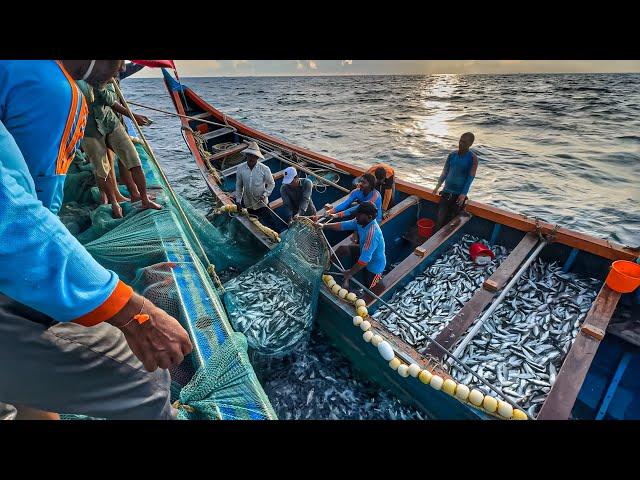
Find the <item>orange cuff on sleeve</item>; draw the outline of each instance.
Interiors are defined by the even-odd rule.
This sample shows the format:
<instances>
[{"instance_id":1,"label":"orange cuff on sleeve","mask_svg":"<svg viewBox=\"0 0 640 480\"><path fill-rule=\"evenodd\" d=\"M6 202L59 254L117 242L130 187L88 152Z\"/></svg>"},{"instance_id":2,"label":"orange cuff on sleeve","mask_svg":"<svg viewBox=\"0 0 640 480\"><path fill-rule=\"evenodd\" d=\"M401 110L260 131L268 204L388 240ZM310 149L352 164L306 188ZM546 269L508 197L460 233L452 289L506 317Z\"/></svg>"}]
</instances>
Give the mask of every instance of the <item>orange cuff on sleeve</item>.
<instances>
[{"instance_id":1,"label":"orange cuff on sleeve","mask_svg":"<svg viewBox=\"0 0 640 480\"><path fill-rule=\"evenodd\" d=\"M364 266L368 265L366 264L368 263L361 260L358 260L357 263L359 265Z\"/></svg>"},{"instance_id":2,"label":"orange cuff on sleeve","mask_svg":"<svg viewBox=\"0 0 640 480\"><path fill-rule=\"evenodd\" d=\"M119 280L112 294L99 306L92 311L80 317L72 322L88 327L94 326L102 322L111 318L119 312L127 303L133 294L133 289L120 280Z\"/></svg>"}]
</instances>

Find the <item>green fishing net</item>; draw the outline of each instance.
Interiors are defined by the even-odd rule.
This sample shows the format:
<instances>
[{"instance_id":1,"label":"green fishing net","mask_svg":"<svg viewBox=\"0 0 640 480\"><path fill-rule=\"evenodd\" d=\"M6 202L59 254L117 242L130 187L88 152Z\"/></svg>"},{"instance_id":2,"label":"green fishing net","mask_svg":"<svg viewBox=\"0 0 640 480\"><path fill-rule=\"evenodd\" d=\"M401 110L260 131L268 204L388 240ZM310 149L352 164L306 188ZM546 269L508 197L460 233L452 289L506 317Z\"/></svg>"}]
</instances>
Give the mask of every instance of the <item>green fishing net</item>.
<instances>
[{"instance_id":1,"label":"green fishing net","mask_svg":"<svg viewBox=\"0 0 640 480\"><path fill-rule=\"evenodd\" d=\"M181 418L216 419L276 419L275 414L248 360L246 339L231 328L222 302L206 270L207 260L219 270L238 265L245 265L252 260L243 253L233 248L234 241L228 234L213 226L187 201L179 197L174 201L159 171L142 145L137 144L149 190L163 206L162 210L142 210L141 203L122 202L123 218L114 220L110 205L99 205L99 195L91 169L83 155L77 156L69 170L65 185L65 197L60 213L61 220L99 263L116 273L136 291L179 320L191 337L194 349L181 365L170 370L172 379L171 398L181 403ZM71 419L83 418L66 411L64 418Z\"/></svg>"},{"instance_id":2,"label":"green fishing net","mask_svg":"<svg viewBox=\"0 0 640 480\"><path fill-rule=\"evenodd\" d=\"M245 334L249 345L254 351L267 356L282 356L290 353L298 342L308 337L312 327L317 305L318 297L322 282L322 272L326 268L329 258L329 252L320 230L307 220L295 220L284 235L281 242L260 261L224 285L224 302L234 329Z\"/></svg>"}]
</instances>

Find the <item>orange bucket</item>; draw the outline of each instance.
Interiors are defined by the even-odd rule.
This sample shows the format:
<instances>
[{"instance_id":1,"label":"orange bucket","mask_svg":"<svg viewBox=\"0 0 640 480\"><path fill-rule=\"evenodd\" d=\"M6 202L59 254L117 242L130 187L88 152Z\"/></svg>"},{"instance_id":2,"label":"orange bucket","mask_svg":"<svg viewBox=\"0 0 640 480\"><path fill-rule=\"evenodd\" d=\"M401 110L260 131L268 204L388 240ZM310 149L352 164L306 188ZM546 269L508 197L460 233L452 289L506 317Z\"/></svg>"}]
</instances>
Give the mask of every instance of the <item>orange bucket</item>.
<instances>
[{"instance_id":1,"label":"orange bucket","mask_svg":"<svg viewBox=\"0 0 640 480\"><path fill-rule=\"evenodd\" d=\"M432 235L435 224L433 220L426 218L420 218L417 223L419 236L423 237L428 238Z\"/></svg>"},{"instance_id":2,"label":"orange bucket","mask_svg":"<svg viewBox=\"0 0 640 480\"><path fill-rule=\"evenodd\" d=\"M633 292L636 288L640 287L640 264L624 260L613 261L609 274L606 279L607 286L613 290L620 293L628 293Z\"/></svg>"}]
</instances>

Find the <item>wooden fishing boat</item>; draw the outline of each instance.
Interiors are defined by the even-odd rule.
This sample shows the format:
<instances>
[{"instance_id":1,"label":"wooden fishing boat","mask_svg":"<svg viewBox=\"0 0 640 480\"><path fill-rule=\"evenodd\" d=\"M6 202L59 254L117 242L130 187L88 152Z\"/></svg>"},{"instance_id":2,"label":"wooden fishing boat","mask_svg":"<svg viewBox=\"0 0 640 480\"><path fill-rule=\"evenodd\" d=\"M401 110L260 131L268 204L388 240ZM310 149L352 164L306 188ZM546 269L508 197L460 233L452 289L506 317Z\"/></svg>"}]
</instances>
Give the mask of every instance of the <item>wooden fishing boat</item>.
<instances>
[{"instance_id":1,"label":"wooden fishing boat","mask_svg":"<svg viewBox=\"0 0 640 480\"><path fill-rule=\"evenodd\" d=\"M381 223L386 245L387 265L394 265L372 291L383 299L387 299L435 262L445 251L465 234L471 234L511 249L509 255L438 335L436 340L450 350L498 296L536 250L542 260L560 262L564 271L602 280L601 288L587 314L537 417L541 419L640 418L640 401L636 400L640 387L640 359L638 346L624 338L605 333L617 305L632 302L631 294L622 295L608 288L604 282L612 261L621 259L635 261L639 254L626 247L475 201L469 201L463 212L428 239L417 236L416 219L422 217L435 218L439 197L428 188L397 179L396 203ZM336 204L345 198L355 178L364 173L363 169L291 144L238 122L210 105L189 88L178 83L167 71L163 71L165 84L181 120L186 141L210 190L222 205L232 205L236 166L229 160L244 149L248 141L257 141L265 155L263 162L270 168L277 183L268 206L281 215L282 201L278 196L285 168L292 164L318 182L328 178L313 194L313 201L318 208L328 203ZM334 343L363 374L424 411L434 419L489 419L499 416L423 383L417 377L398 375L397 365L390 366L371 343L363 341L363 331L353 325L354 306L322 287L317 321ZM441 365L443 351L431 348L424 356L373 319L369 318L372 328L391 344L398 359L407 365L415 364L445 379L451 378ZM275 243L244 217L236 217L263 248L272 248ZM327 238L334 248L351 242L348 232L327 231ZM374 297L364 295L369 313L374 313L382 302ZM549 243L537 250L540 239L546 239Z\"/></svg>"}]
</instances>

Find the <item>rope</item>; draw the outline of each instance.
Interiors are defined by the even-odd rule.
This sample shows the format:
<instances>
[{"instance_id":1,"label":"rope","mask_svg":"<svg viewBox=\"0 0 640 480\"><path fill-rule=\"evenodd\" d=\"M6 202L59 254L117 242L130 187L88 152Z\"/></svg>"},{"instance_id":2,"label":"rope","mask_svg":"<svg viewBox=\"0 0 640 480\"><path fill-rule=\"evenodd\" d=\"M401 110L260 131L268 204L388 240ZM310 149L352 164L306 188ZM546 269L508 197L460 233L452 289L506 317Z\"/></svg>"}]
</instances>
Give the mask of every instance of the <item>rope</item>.
<instances>
[{"instance_id":1,"label":"rope","mask_svg":"<svg viewBox=\"0 0 640 480\"><path fill-rule=\"evenodd\" d=\"M140 138L143 142L146 150L161 176L167 191L180 215L185 225L188 229L206 264L207 271L213 280L222 288L220 280L215 273L215 267L209 260L207 255L194 230L175 193L145 136L137 122L133 113L122 92L117 82L112 82L117 94L128 113L130 118L138 133ZM210 275L213 270L214 275Z\"/></svg>"},{"instance_id":2,"label":"rope","mask_svg":"<svg viewBox=\"0 0 640 480\"><path fill-rule=\"evenodd\" d=\"M223 127L227 126L227 127L231 128L235 131L238 131L234 127L227 124L223 124L211 121L190 116L164 110L152 107L146 105L133 102L129 102L130 105L132 105L151 110L166 114L200 122ZM226 122L226 116L225 119Z\"/></svg>"}]
</instances>

